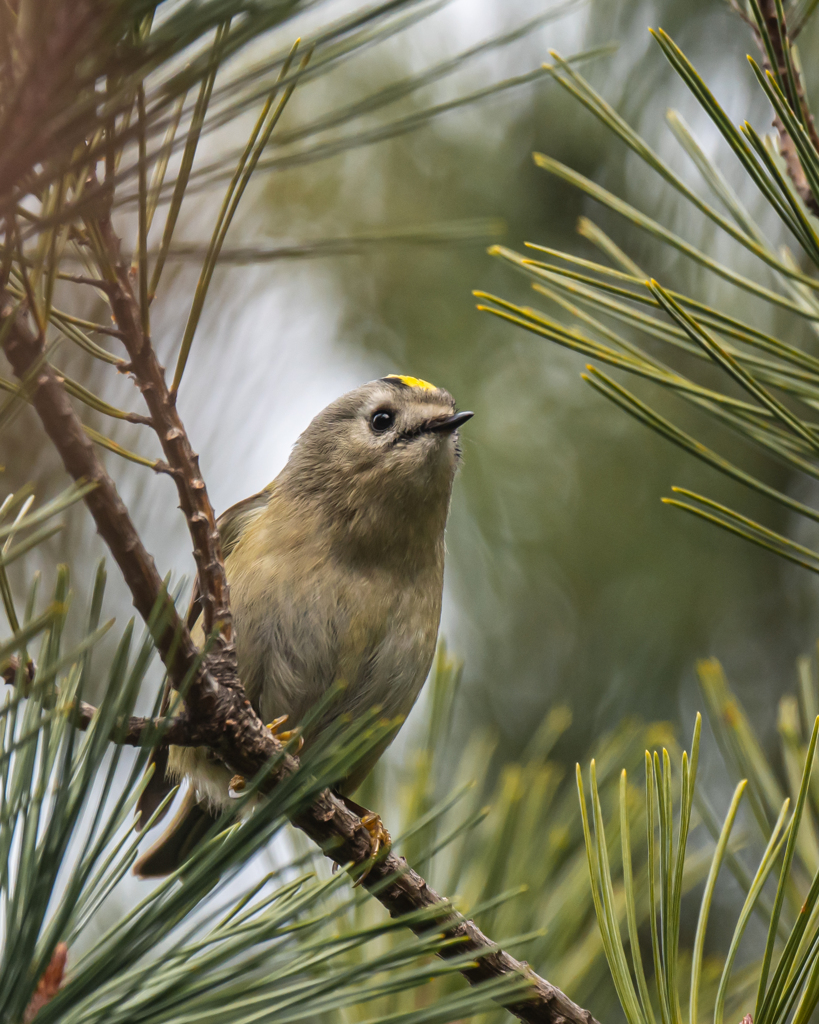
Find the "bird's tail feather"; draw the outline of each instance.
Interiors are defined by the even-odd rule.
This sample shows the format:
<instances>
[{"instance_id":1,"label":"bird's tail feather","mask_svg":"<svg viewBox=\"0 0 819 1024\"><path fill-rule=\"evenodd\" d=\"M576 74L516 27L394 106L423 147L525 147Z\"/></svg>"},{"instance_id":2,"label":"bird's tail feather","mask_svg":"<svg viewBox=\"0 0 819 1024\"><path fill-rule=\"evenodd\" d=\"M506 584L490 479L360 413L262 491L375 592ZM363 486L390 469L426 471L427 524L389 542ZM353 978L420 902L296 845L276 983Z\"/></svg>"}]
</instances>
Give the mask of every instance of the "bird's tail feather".
<instances>
[{"instance_id":1,"label":"bird's tail feather","mask_svg":"<svg viewBox=\"0 0 819 1024\"><path fill-rule=\"evenodd\" d=\"M168 762L168 747L161 747L152 751L148 765L154 767L154 771L143 791L137 803L137 830L142 831L168 794L174 787L175 783L167 779L166 774ZM154 821L152 827L156 826L166 815L170 805L166 806Z\"/></svg>"},{"instance_id":2,"label":"bird's tail feather","mask_svg":"<svg viewBox=\"0 0 819 1024\"><path fill-rule=\"evenodd\" d=\"M137 876L145 878L166 876L179 868L213 825L221 817L221 813L211 811L203 804L198 801L194 789L189 789L177 813L167 828L159 838L135 864L133 870Z\"/></svg>"}]
</instances>

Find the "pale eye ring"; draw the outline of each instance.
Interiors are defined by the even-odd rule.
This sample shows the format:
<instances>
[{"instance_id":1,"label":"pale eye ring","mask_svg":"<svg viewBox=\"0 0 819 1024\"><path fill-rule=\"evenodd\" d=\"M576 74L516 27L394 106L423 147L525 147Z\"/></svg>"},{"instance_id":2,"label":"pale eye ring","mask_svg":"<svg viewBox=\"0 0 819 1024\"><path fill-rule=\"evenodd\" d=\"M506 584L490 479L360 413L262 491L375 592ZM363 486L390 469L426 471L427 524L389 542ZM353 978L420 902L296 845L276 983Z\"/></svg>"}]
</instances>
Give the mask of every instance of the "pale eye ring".
<instances>
[{"instance_id":1,"label":"pale eye ring","mask_svg":"<svg viewBox=\"0 0 819 1024\"><path fill-rule=\"evenodd\" d=\"M394 425L395 419L394 411L381 409L373 413L370 420L371 429L376 433L383 433L388 430Z\"/></svg>"}]
</instances>

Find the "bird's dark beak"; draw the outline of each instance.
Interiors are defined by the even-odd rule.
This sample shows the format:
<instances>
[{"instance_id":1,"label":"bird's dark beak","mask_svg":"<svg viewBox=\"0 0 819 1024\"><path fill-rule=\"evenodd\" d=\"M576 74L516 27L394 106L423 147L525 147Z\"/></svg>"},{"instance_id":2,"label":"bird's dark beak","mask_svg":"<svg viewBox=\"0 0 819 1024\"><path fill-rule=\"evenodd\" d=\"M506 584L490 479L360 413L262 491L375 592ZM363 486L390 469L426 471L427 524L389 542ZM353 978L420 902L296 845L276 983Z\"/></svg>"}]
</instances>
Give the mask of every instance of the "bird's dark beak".
<instances>
[{"instance_id":1,"label":"bird's dark beak","mask_svg":"<svg viewBox=\"0 0 819 1024\"><path fill-rule=\"evenodd\" d=\"M452 433L471 418L475 414L470 411L463 411L444 418L436 419L429 422L424 429L429 432Z\"/></svg>"}]
</instances>

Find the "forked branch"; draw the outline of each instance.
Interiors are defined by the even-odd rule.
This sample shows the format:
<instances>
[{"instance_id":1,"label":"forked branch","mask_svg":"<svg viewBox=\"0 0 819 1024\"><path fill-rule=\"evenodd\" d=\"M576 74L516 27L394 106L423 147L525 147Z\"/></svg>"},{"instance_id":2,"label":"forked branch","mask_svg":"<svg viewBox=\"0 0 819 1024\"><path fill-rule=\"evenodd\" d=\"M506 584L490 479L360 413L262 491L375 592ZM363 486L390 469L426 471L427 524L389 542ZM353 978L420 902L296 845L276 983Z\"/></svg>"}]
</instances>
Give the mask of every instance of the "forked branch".
<instances>
[{"instance_id":1,"label":"forked branch","mask_svg":"<svg viewBox=\"0 0 819 1024\"><path fill-rule=\"evenodd\" d=\"M73 479L95 484L85 499L98 531L109 548L130 590L135 608L147 623L156 607L160 612L161 626L156 628L153 638L163 660L176 677L182 679L198 659L198 652L179 617L151 556L145 548L116 489L113 481L103 467L70 402L62 383L44 356L43 339L32 330L27 312L5 294L0 299L0 324L5 325L8 318L14 318L6 333L5 352L18 379L25 384L32 403L49 437L59 452L66 469Z\"/></svg>"}]
</instances>

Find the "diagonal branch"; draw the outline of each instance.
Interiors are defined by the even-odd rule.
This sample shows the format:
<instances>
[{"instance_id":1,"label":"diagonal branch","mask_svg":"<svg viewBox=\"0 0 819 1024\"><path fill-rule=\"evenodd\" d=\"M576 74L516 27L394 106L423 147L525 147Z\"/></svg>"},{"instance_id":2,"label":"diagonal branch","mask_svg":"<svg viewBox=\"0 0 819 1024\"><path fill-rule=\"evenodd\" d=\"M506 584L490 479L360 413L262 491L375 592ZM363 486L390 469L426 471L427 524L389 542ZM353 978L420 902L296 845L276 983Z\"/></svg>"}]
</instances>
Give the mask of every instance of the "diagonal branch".
<instances>
[{"instance_id":1,"label":"diagonal branch","mask_svg":"<svg viewBox=\"0 0 819 1024\"><path fill-rule=\"evenodd\" d=\"M240 682L235 674L229 685L215 679L211 667L211 656L201 665L200 653L180 618L151 557L140 538L110 476L106 472L71 405L63 385L44 356L43 339L30 328L27 312L4 297L0 306L0 325L10 317L14 318L3 346L17 378L27 383L31 401L70 475L76 480L96 484L85 498L98 530L111 551L132 594L134 606L152 630L153 639L175 687L187 689L187 705L198 728L209 727L214 750L221 751L224 734L221 726L229 717L242 741L240 746L257 754L236 770L249 775L277 751L246 697ZM232 764L246 759L228 744Z\"/></svg>"},{"instance_id":2,"label":"diagonal branch","mask_svg":"<svg viewBox=\"0 0 819 1024\"><path fill-rule=\"evenodd\" d=\"M235 771L250 777L276 756L280 760L267 782L271 785L300 766L262 726L246 697L238 677L227 586L216 524L198 462L165 383L164 374L142 324L141 313L108 211L96 216L86 209L89 226L97 231L97 258L116 321L131 362L129 366L145 398L190 528L202 593L206 636L218 629L215 649L200 666L199 654L125 508L86 435L58 377L43 356L43 336L32 331L25 310L16 309L0 287L0 333L15 374L29 386L32 403L71 477L95 483L85 501L129 588L136 608L152 628L153 638L174 684L180 688L188 675L194 676L185 698L193 727L204 730L204 741ZM471 983L510 974L522 975L531 983L530 995L508 1007L526 1022L549 1024L596 1024L592 1016L523 964L497 948L473 923L464 919L397 856L390 854L370 869L365 884L394 917L421 908L440 908L433 921L446 935L463 939L440 953L443 957L472 951L477 961L462 971ZM57 5L63 20L50 27L56 44L44 50L50 63L39 77L25 64L26 81L2 82L14 102L3 114L13 142L0 153L0 198L11 197L54 141L60 118L44 118L56 96L59 114L65 113L76 63L56 58L91 50L103 30L97 4L83 3L80 19L71 5ZM293 821L337 863L365 864L370 853L369 837L359 818L326 789ZM61 141L73 141L82 125L63 119ZM93 712L87 707L78 709L81 718ZM44 27L32 21L32 30L42 33ZM430 928L429 917L418 930Z\"/></svg>"},{"instance_id":3,"label":"diagonal branch","mask_svg":"<svg viewBox=\"0 0 819 1024\"><path fill-rule=\"evenodd\" d=\"M198 652L179 617L151 556L144 547L113 482L104 469L71 404L60 380L44 357L43 340L31 329L27 312L4 294L0 299L0 325L13 316L14 322L8 331L4 349L18 379L26 385L32 403L48 435L60 454L67 471L74 479L96 484L85 499L100 534L110 549L131 592L134 606L147 623L158 602L161 624L154 629L153 641L170 670L181 679L198 658Z\"/></svg>"},{"instance_id":4,"label":"diagonal branch","mask_svg":"<svg viewBox=\"0 0 819 1024\"><path fill-rule=\"evenodd\" d=\"M819 216L819 197L815 196L806 176L794 142L781 120L777 115L773 122L779 137L779 150L796 191L812 214ZM783 82L788 82L789 71L785 47L791 47L785 26L786 37L784 43L780 35L780 29L775 0L760 0L760 8L772 46L777 67L776 71ZM807 100L802 76L797 67L793 67L793 75L797 94L795 100L801 111L813 147L819 152L819 134ZM766 70L772 70L767 51L757 26L745 16L745 20L750 23L763 58L763 65Z\"/></svg>"},{"instance_id":5,"label":"diagonal branch","mask_svg":"<svg viewBox=\"0 0 819 1024\"><path fill-rule=\"evenodd\" d=\"M131 716L116 723L111 734L111 741L119 745L138 747L148 745L166 747L170 745L190 747L206 745L212 737L212 730L204 727L190 718L185 712L170 718L164 717L150 718L138 716ZM78 701L71 707L72 723L79 731L87 731L99 709L84 701Z\"/></svg>"},{"instance_id":6,"label":"diagonal branch","mask_svg":"<svg viewBox=\"0 0 819 1024\"><path fill-rule=\"evenodd\" d=\"M11 316L3 345L17 377L24 380L36 368L29 383L32 403L72 478L94 481L96 487L84 498L132 593L135 606L146 621L157 621L152 613L157 602L162 602L165 623L154 639L172 680L179 689L189 671L197 674L186 695L188 724L202 744L211 748L235 771L252 778L274 757L280 761L265 783L269 788L299 769L298 758L283 752L282 746L262 725L246 697L237 676L227 685L211 676L209 659L197 670L199 655L188 631L179 618L153 562L138 535L109 475L101 464L60 381L43 357L43 338L31 331L26 314L0 295L0 333ZM526 995L504 1005L526 1024L597 1024L594 1017L522 962L503 951L411 869L403 857L390 853L370 868L364 884L394 918L418 910L438 910L412 926L419 934L438 927L444 936L462 941L445 945L438 955L445 959L474 951L475 960L460 971L472 985L512 974L525 978L530 986ZM293 824L311 838L335 864L369 864L370 839L360 819L327 788L293 818ZM143 369L162 376L154 356L138 351ZM196 461L182 429L181 446L173 451L188 458L188 468ZM151 399L163 416L177 413L164 405L161 389ZM127 727L139 733L156 724L149 720L139 728L131 718ZM78 709L80 716L93 713L88 706Z\"/></svg>"},{"instance_id":7,"label":"diagonal branch","mask_svg":"<svg viewBox=\"0 0 819 1024\"><path fill-rule=\"evenodd\" d=\"M122 256L120 240L114 230L109 210L90 225L97 229L102 250L107 293L118 329L130 360L128 367L142 393L179 494L180 505L188 523L202 596L204 632L206 636L218 627L223 650L221 671L212 665L219 675L237 675L228 586L223 563L220 540L214 513L199 466L198 455L194 452L165 380L164 370L144 329L139 301L134 291L129 264Z\"/></svg>"}]
</instances>

